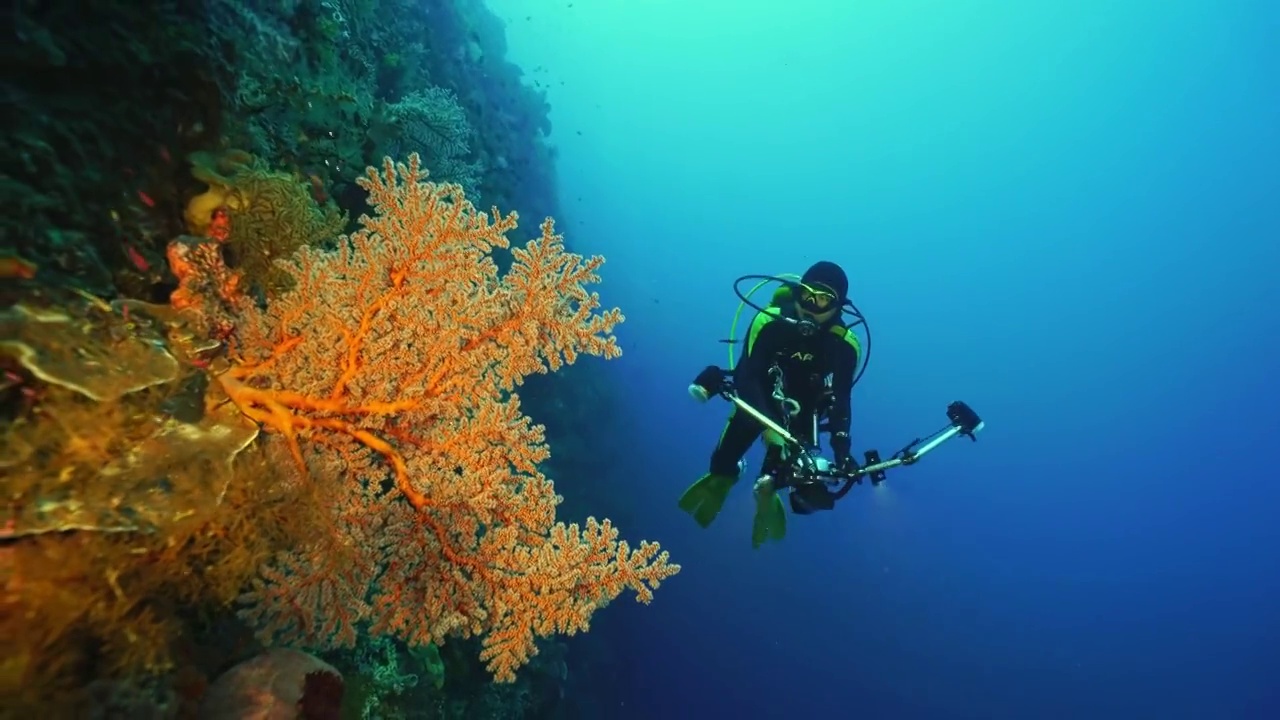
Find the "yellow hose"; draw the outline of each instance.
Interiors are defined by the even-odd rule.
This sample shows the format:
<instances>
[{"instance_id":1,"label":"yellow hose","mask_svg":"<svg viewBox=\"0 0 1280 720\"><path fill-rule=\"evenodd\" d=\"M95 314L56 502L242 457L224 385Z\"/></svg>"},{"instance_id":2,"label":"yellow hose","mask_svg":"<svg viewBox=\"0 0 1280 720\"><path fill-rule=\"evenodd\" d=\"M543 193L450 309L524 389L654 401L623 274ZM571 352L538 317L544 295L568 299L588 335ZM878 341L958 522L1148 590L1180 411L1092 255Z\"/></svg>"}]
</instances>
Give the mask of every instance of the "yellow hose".
<instances>
[{"instance_id":1,"label":"yellow hose","mask_svg":"<svg viewBox=\"0 0 1280 720\"><path fill-rule=\"evenodd\" d=\"M738 325L743 308L747 306L747 302L758 289L767 284L785 280L800 282L800 275L788 273L778 275L772 278L761 280L748 291L740 302L733 316L728 340L729 350L729 357L728 368L731 373L734 369L735 361L736 329Z\"/></svg>"}]
</instances>

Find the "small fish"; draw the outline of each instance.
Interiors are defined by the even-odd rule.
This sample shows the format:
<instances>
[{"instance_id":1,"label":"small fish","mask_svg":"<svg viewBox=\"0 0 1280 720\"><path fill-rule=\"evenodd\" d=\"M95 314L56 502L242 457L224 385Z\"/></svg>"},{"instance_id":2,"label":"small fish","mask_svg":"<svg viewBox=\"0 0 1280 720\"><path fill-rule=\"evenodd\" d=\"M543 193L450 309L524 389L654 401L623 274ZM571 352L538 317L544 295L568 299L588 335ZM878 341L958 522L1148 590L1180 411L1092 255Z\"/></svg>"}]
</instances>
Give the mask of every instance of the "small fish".
<instances>
[{"instance_id":1,"label":"small fish","mask_svg":"<svg viewBox=\"0 0 1280 720\"><path fill-rule=\"evenodd\" d=\"M34 278L38 270L38 266L32 262L16 256L7 255L5 256L0 256L0 278L12 279L13 278L30 279Z\"/></svg>"},{"instance_id":2,"label":"small fish","mask_svg":"<svg viewBox=\"0 0 1280 720\"><path fill-rule=\"evenodd\" d=\"M123 246L128 260L140 271L146 273L150 271L150 263L132 244L126 243Z\"/></svg>"},{"instance_id":3,"label":"small fish","mask_svg":"<svg viewBox=\"0 0 1280 720\"><path fill-rule=\"evenodd\" d=\"M143 191L139 190L137 194L141 202L150 208L154 208L156 204L155 200L153 198Z\"/></svg>"}]
</instances>

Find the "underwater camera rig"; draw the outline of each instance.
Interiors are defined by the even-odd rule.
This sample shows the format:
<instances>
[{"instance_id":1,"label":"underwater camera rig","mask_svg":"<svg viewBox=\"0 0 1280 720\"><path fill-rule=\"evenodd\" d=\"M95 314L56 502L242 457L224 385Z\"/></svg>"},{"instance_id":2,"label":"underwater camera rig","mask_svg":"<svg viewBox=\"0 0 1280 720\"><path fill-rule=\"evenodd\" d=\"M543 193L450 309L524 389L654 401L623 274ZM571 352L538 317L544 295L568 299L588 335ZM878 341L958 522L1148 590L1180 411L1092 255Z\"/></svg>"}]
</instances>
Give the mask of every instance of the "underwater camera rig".
<instances>
[{"instance_id":1,"label":"underwater camera rig","mask_svg":"<svg viewBox=\"0 0 1280 720\"><path fill-rule=\"evenodd\" d=\"M739 397L733 384L731 371L708 365L689 387L689 393L696 401L705 402L714 394L724 398L783 439L792 449L787 464L772 470L774 489L792 488L792 506L794 511L803 514L819 509L829 509L855 485L867 478L876 486L884 481L888 470L913 464L948 440L960 436L976 441L976 434L984 428L984 422L969 405L961 401L952 402L946 409L948 424L932 434L913 440L887 459L883 459L877 449L864 452L864 466L844 471L820 455L817 446L807 446L786 429ZM819 426L816 416L813 420L815 443Z\"/></svg>"}]
</instances>

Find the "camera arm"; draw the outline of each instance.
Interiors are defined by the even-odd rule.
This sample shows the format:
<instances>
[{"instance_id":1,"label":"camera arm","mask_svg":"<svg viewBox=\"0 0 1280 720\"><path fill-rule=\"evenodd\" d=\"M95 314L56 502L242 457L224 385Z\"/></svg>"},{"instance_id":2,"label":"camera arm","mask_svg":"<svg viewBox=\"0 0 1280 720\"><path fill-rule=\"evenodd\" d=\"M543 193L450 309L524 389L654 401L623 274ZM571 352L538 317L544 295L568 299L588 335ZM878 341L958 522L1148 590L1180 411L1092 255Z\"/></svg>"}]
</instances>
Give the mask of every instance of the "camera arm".
<instances>
[{"instance_id":1,"label":"camera arm","mask_svg":"<svg viewBox=\"0 0 1280 720\"><path fill-rule=\"evenodd\" d=\"M717 395L734 404L739 410L748 414L765 428L774 432L787 443L803 450L803 444L786 429L770 418L764 413L747 403L739 397L734 386L731 372L715 366L707 366L688 387L688 392L693 399L699 402L707 402L712 395Z\"/></svg>"},{"instance_id":2,"label":"camera arm","mask_svg":"<svg viewBox=\"0 0 1280 720\"><path fill-rule=\"evenodd\" d=\"M875 486L884 481L886 471L897 467L911 465L947 441L959 436L968 437L972 442L977 440L976 434L985 427L985 423L967 403L956 401L948 405L946 413L949 421L949 425L927 437L914 440L888 460L882 460L877 450L867 450L864 456L867 465L850 472L840 472L835 470L817 471L816 475L833 479L848 479L859 480L863 477L869 477Z\"/></svg>"},{"instance_id":3,"label":"camera arm","mask_svg":"<svg viewBox=\"0 0 1280 720\"><path fill-rule=\"evenodd\" d=\"M946 413L949 423L946 427L928 436L914 440L887 460L882 460L877 449L864 452L865 465L852 471L840 471L824 459L811 457L807 448L784 428L737 396L730 373L716 366L707 366L688 388L691 397L700 402L705 402L714 394L724 398L800 451L796 456L798 464L793 482L848 481L841 493L847 492L849 486L867 476L875 486L884 481L888 470L901 466L912 465L944 443L958 436L968 437L972 441L976 441L976 434L985 427L984 420L966 403L957 400L947 406Z\"/></svg>"}]
</instances>

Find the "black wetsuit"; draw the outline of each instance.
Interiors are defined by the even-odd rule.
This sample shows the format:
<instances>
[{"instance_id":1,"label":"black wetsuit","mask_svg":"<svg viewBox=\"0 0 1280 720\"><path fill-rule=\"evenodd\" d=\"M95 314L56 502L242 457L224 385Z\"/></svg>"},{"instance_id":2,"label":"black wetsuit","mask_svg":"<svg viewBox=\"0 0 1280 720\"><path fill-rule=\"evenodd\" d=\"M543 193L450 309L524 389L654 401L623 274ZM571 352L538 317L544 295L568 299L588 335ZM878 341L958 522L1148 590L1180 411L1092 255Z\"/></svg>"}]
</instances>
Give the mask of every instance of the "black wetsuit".
<instances>
[{"instance_id":1,"label":"black wetsuit","mask_svg":"<svg viewBox=\"0 0 1280 720\"><path fill-rule=\"evenodd\" d=\"M758 314L753 323L739 363L734 371L734 384L741 399L790 431L796 437L809 444L814 443L811 418L815 407L822 399L826 376L831 375L832 403L825 413L832 439L831 448L838 460L849 455L850 396L859 353L856 341L843 325L838 323L824 327L809 336L802 335L797 325L777 317L791 311L770 307L769 312ZM764 429L750 414L735 411L731 416L711 457L710 473L737 476L739 462ZM794 425L788 427L782 406L773 399L775 381L769 370L776 364L782 372L784 395L801 404ZM766 458L763 472L767 472L777 460L771 452Z\"/></svg>"}]
</instances>

